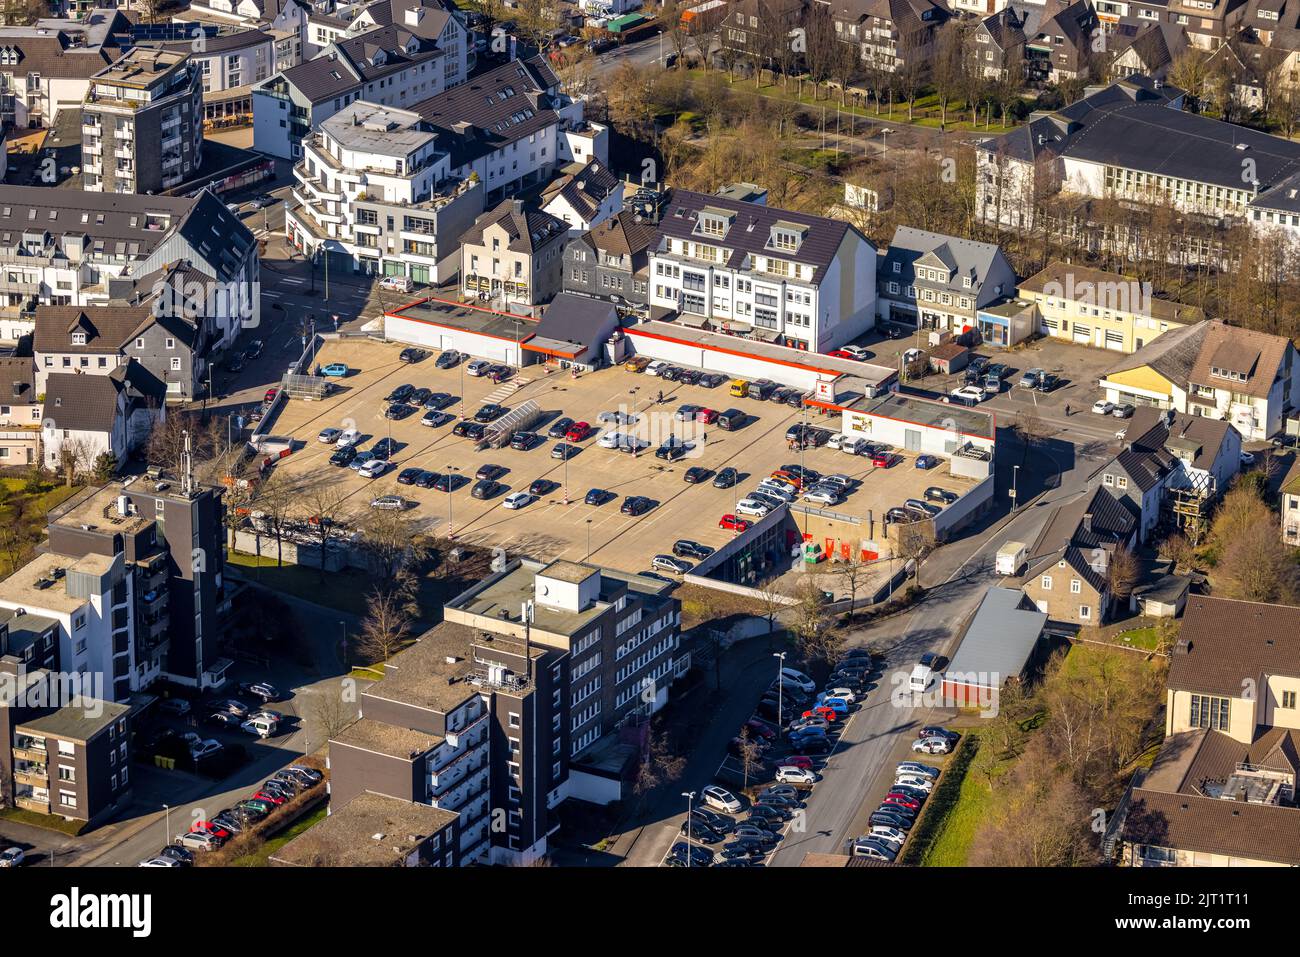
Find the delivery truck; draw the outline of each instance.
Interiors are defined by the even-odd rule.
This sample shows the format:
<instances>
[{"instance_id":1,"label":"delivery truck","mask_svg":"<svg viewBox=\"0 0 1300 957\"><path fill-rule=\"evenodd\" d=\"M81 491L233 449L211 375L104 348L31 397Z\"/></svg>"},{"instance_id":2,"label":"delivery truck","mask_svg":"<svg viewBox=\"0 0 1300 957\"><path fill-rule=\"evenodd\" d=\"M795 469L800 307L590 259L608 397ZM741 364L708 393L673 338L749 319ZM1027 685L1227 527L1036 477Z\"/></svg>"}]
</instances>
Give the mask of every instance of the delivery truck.
<instances>
[{"instance_id":1,"label":"delivery truck","mask_svg":"<svg viewBox=\"0 0 1300 957\"><path fill-rule=\"evenodd\" d=\"M1008 541L997 551L995 569L998 574L1005 576L1017 575L1025 564L1028 554L1028 547L1024 542Z\"/></svg>"}]
</instances>

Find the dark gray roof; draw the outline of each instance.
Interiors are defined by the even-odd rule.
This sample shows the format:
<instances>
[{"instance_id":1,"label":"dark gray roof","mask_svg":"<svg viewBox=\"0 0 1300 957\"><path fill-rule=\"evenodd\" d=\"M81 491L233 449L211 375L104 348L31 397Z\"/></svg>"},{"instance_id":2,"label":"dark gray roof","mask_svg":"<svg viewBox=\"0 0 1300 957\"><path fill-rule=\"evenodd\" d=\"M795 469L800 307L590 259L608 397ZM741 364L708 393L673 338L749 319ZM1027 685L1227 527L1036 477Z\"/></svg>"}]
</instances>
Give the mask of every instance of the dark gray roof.
<instances>
[{"instance_id":1,"label":"dark gray roof","mask_svg":"<svg viewBox=\"0 0 1300 957\"><path fill-rule=\"evenodd\" d=\"M531 253L557 239L567 235L568 226L560 219L539 209L525 208L521 200L507 199L493 209L479 216L472 227L461 236L461 245L476 245L482 242L484 230L494 224L504 228L509 238L510 251Z\"/></svg>"},{"instance_id":2,"label":"dark gray roof","mask_svg":"<svg viewBox=\"0 0 1300 957\"><path fill-rule=\"evenodd\" d=\"M559 81L541 57L509 62L480 74L440 94L408 107L440 131L439 146L448 151L453 169L464 165L558 123L561 119L555 108L553 93Z\"/></svg>"},{"instance_id":3,"label":"dark gray roof","mask_svg":"<svg viewBox=\"0 0 1300 957\"><path fill-rule=\"evenodd\" d=\"M814 266L813 282L820 282L846 236L854 227L842 221L685 190L673 190L663 208L659 226L660 239L702 241L731 251L727 264L732 269L743 269L745 261L750 255L770 255ZM735 214L730 228L721 238L695 232L698 214L707 207ZM772 228L781 222L804 227L805 233L797 251L775 249L768 245Z\"/></svg>"},{"instance_id":4,"label":"dark gray roof","mask_svg":"<svg viewBox=\"0 0 1300 957\"><path fill-rule=\"evenodd\" d=\"M640 220L636 213L625 209L614 216L590 229L575 240L595 249L619 256L629 256L643 262L645 253L655 240L658 226L648 220Z\"/></svg>"},{"instance_id":5,"label":"dark gray roof","mask_svg":"<svg viewBox=\"0 0 1300 957\"><path fill-rule=\"evenodd\" d=\"M592 158L579 172L564 176L549 186L543 195L543 205L548 205L557 198L562 197L585 221L589 221L598 213L601 203L621 187L620 179L608 169L607 165Z\"/></svg>"},{"instance_id":6,"label":"dark gray roof","mask_svg":"<svg viewBox=\"0 0 1300 957\"><path fill-rule=\"evenodd\" d=\"M946 283L937 283L931 280L919 280L922 285L942 286L956 293L978 294L995 264L1002 259L1008 274L1014 275L997 244L968 240L906 226L897 226L878 272L878 278L909 284L916 282L915 267L918 262L936 268L940 263L951 271ZM972 277L972 285L968 287L963 284L964 277ZM899 263L899 272L894 274L893 263Z\"/></svg>"},{"instance_id":7,"label":"dark gray roof","mask_svg":"<svg viewBox=\"0 0 1300 957\"><path fill-rule=\"evenodd\" d=\"M338 40L315 58L283 71L283 77L313 103L340 96L358 86L381 79L412 64L441 57L445 53L431 40L398 26L390 25L377 28L355 37Z\"/></svg>"},{"instance_id":8,"label":"dark gray roof","mask_svg":"<svg viewBox=\"0 0 1300 957\"><path fill-rule=\"evenodd\" d=\"M26 404L36 401L34 389L35 377L35 365L32 357L0 357L0 404Z\"/></svg>"},{"instance_id":9,"label":"dark gray roof","mask_svg":"<svg viewBox=\"0 0 1300 957\"><path fill-rule=\"evenodd\" d=\"M619 325L617 311L612 303L598 299L560 292L547 306L536 329L536 338L574 345L583 349L600 342Z\"/></svg>"},{"instance_id":10,"label":"dark gray roof","mask_svg":"<svg viewBox=\"0 0 1300 957\"><path fill-rule=\"evenodd\" d=\"M60 372L47 375L44 409L45 417L57 428L77 431L110 432L117 414L117 397L119 393L119 383L107 375L82 375Z\"/></svg>"},{"instance_id":11,"label":"dark gray roof","mask_svg":"<svg viewBox=\"0 0 1300 957\"><path fill-rule=\"evenodd\" d=\"M1047 614L1029 607L1025 595L1019 589L992 587L984 596L945 674L950 677L970 674L985 676L990 684L1002 682L1021 673L1032 654L1048 618Z\"/></svg>"}]
</instances>

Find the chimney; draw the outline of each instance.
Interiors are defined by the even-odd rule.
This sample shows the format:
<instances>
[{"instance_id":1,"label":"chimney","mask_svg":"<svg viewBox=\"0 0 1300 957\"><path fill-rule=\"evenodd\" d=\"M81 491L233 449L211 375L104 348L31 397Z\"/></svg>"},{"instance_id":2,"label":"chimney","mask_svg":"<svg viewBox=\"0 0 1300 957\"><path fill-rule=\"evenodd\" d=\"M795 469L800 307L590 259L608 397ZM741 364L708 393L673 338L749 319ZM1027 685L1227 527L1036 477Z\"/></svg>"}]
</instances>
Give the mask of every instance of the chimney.
<instances>
[{"instance_id":1,"label":"chimney","mask_svg":"<svg viewBox=\"0 0 1300 957\"><path fill-rule=\"evenodd\" d=\"M1089 533L1092 533L1093 516L1091 512L1089 512L1084 514L1082 522L1084 530Z\"/></svg>"}]
</instances>

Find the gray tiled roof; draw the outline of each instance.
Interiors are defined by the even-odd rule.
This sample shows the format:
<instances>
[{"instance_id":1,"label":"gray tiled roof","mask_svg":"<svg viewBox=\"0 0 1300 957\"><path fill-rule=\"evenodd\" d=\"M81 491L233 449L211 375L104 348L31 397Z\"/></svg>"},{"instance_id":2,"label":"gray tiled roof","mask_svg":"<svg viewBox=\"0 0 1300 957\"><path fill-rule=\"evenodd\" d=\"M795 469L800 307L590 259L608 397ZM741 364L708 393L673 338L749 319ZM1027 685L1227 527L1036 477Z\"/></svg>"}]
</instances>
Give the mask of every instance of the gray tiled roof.
<instances>
[{"instance_id":1,"label":"gray tiled roof","mask_svg":"<svg viewBox=\"0 0 1300 957\"><path fill-rule=\"evenodd\" d=\"M978 293L995 263L1003 258L999 245L964 239L905 226L897 226L878 272L880 278L911 284L916 282L915 267L918 261L932 265L936 259L951 271L950 279L944 284L925 279L922 284L943 287L955 292ZM964 286L964 277L972 278L971 287ZM894 263L899 263L899 273L893 273Z\"/></svg>"}]
</instances>

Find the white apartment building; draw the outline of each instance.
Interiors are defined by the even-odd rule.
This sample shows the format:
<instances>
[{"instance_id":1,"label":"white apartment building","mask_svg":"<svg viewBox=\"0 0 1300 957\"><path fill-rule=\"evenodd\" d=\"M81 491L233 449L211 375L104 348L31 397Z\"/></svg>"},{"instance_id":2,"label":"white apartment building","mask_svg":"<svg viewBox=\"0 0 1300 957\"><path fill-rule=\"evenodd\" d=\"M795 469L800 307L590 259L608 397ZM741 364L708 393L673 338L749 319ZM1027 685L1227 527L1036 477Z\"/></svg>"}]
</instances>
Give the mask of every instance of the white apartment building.
<instances>
[{"instance_id":1,"label":"white apartment building","mask_svg":"<svg viewBox=\"0 0 1300 957\"><path fill-rule=\"evenodd\" d=\"M815 352L827 352L847 343L874 327L876 306L876 248L857 229L843 222L710 195L675 189L664 204L659 225L659 240L650 250L650 310L679 312L684 323Z\"/></svg>"},{"instance_id":2,"label":"white apartment building","mask_svg":"<svg viewBox=\"0 0 1300 957\"><path fill-rule=\"evenodd\" d=\"M370 275L407 276L420 283L442 283L451 278L459 267L457 239L483 210L481 183L452 177L449 152L439 148L437 132L415 113L359 100L321 124L320 132L303 142L304 158L293 170L297 181L292 193L296 204L288 211L286 228L290 241L310 255L322 250L330 259L330 269Z\"/></svg>"}]
</instances>

